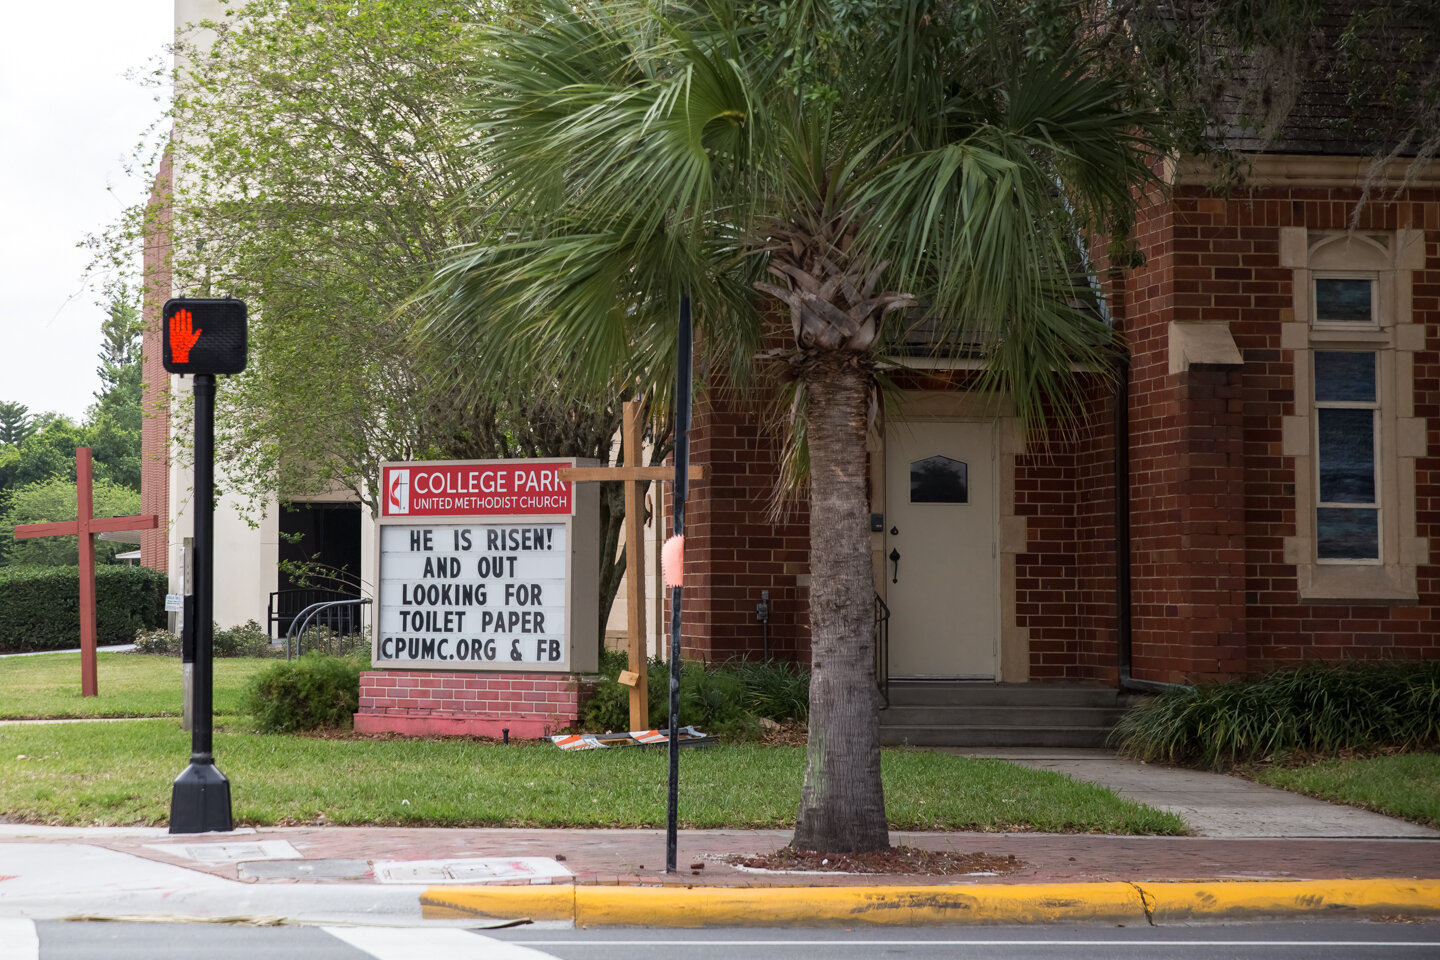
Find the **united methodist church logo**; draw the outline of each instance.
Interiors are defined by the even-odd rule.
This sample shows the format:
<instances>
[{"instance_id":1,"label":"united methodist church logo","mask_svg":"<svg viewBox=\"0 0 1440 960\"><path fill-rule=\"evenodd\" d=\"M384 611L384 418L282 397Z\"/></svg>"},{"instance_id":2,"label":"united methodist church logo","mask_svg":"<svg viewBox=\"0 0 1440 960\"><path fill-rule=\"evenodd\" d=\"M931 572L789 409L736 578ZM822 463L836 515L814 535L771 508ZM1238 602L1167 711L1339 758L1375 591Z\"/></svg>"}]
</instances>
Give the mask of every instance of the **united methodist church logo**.
<instances>
[{"instance_id":1,"label":"united methodist church logo","mask_svg":"<svg viewBox=\"0 0 1440 960\"><path fill-rule=\"evenodd\" d=\"M410 513L410 471L406 469L391 469L388 473L388 479L386 496L387 500L386 514L391 515L404 515Z\"/></svg>"}]
</instances>

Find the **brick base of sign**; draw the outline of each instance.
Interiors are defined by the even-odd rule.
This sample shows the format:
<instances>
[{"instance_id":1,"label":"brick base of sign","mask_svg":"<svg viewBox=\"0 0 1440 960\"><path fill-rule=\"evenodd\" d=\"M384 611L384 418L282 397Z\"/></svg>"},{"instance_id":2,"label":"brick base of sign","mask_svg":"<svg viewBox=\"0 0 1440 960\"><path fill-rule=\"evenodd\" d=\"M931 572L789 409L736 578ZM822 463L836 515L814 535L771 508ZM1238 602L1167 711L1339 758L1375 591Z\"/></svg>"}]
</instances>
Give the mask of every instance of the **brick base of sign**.
<instances>
[{"instance_id":1,"label":"brick base of sign","mask_svg":"<svg viewBox=\"0 0 1440 960\"><path fill-rule=\"evenodd\" d=\"M359 711L354 717L356 733L391 732L417 736L452 735L500 737L507 727L512 738L531 739L553 735L576 723L591 686L577 674L418 671L374 671L361 673Z\"/></svg>"}]
</instances>

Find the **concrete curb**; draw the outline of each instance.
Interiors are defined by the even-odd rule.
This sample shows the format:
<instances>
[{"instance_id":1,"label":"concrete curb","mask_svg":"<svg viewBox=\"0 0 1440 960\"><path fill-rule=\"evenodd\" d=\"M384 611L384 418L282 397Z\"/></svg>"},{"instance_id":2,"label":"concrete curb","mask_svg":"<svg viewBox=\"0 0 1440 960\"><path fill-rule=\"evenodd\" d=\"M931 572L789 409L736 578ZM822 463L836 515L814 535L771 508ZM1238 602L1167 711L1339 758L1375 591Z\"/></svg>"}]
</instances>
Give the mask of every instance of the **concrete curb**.
<instances>
[{"instance_id":1,"label":"concrete curb","mask_svg":"<svg viewBox=\"0 0 1440 960\"><path fill-rule=\"evenodd\" d=\"M430 887L419 898L424 916L433 919L476 918L570 922L579 927L604 926L679 927L883 924L914 925L1016 924L1107 922L1140 924L1192 920L1313 917L1440 916L1440 880L1348 879L1344 880L1276 881L1127 882L919 886L767 887L549 885L545 886Z\"/></svg>"}]
</instances>

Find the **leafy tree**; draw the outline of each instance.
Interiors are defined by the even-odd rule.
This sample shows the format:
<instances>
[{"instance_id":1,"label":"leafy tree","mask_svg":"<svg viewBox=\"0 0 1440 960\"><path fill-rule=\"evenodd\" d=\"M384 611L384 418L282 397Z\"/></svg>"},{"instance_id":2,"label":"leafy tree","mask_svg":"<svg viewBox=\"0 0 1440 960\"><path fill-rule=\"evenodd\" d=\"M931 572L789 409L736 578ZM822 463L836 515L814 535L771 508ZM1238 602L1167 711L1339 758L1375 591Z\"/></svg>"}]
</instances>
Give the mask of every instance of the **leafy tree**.
<instances>
[{"instance_id":1,"label":"leafy tree","mask_svg":"<svg viewBox=\"0 0 1440 960\"><path fill-rule=\"evenodd\" d=\"M342 488L351 490L374 512L379 462L391 460L520 456L582 456L608 463L622 403L634 390L617 381L604 401L579 412L555 385L563 367L517 374L480 355L430 349L409 336L417 315L411 296L453 247L479 242L488 226L453 216L477 175L467 131L451 123L454 93L468 85L470 66L457 40L494 16L498 7L438 0L253 0L195 26L214 32L178 44L181 61L172 112L177 134L170 146L175 172L170 198L174 286L192 296L240 296L250 307L250 366L220 389L216 440L228 484L256 505ZM624 568L615 559L624 506L617 485L602 498L602 619ZM110 266L150 228L139 206L97 246L97 265ZM439 374L464 369L460 382ZM669 449L662 431L656 457Z\"/></svg>"},{"instance_id":2,"label":"leafy tree","mask_svg":"<svg viewBox=\"0 0 1440 960\"><path fill-rule=\"evenodd\" d=\"M102 385L89 412L90 443L98 476L138 491L140 487L142 404L142 373L141 338L143 327L138 308L129 291L122 286L111 301L102 329L104 336L100 353L101 365L96 369Z\"/></svg>"},{"instance_id":3,"label":"leafy tree","mask_svg":"<svg viewBox=\"0 0 1440 960\"><path fill-rule=\"evenodd\" d=\"M28 564L72 566L78 563L78 537L49 537L19 540L13 538L16 524L58 522L77 519L77 498L75 481L56 477L25 485L13 491L10 506L0 518L0 555L8 564ZM140 513L140 496L137 491L98 478L92 487L94 515L98 517L134 515ZM113 563L115 554L135 549L129 544L96 539L96 563Z\"/></svg>"},{"instance_id":4,"label":"leafy tree","mask_svg":"<svg viewBox=\"0 0 1440 960\"><path fill-rule=\"evenodd\" d=\"M0 444L9 445L17 445L33 432L35 428L26 406L16 402L0 402Z\"/></svg>"},{"instance_id":5,"label":"leafy tree","mask_svg":"<svg viewBox=\"0 0 1440 960\"><path fill-rule=\"evenodd\" d=\"M478 31L473 68L486 95L471 105L476 157L473 215L492 239L459 253L435 282L431 335L466 352L601 380L620 370L640 383L665 382L673 355L675 304L688 291L708 363L733 386L754 382L753 358L762 353L791 384L796 436L809 461L812 655L811 729L795 846L830 851L872 850L888 846L879 764L865 440L883 352L918 323L931 330L938 349L983 360L980 385L1004 392L1030 425L1074 409L1077 365L1103 369L1111 332L1087 308L1089 285L1077 274L1077 236L1126 237L1134 187L1147 181L1156 118L1126 72L1114 71L1076 4L859 0L847 2L667 3L550 0L516 25L490 25Z\"/></svg>"},{"instance_id":6,"label":"leafy tree","mask_svg":"<svg viewBox=\"0 0 1440 960\"><path fill-rule=\"evenodd\" d=\"M16 489L58 477L75 480L75 448L91 447L96 480L107 480L138 492L140 487L141 371L141 324L137 305L123 285L116 290L102 326L103 339L97 371L102 385L81 426L60 414L49 412L33 416L19 403L0 404L0 431L19 438L0 442L0 511Z\"/></svg>"},{"instance_id":7,"label":"leafy tree","mask_svg":"<svg viewBox=\"0 0 1440 960\"><path fill-rule=\"evenodd\" d=\"M37 417L35 422L43 424L15 448L16 454L7 467L0 467L0 489L14 489L57 477L67 479L73 483L75 479L75 451L77 447L88 446L90 437L88 429L59 414L47 413Z\"/></svg>"}]
</instances>

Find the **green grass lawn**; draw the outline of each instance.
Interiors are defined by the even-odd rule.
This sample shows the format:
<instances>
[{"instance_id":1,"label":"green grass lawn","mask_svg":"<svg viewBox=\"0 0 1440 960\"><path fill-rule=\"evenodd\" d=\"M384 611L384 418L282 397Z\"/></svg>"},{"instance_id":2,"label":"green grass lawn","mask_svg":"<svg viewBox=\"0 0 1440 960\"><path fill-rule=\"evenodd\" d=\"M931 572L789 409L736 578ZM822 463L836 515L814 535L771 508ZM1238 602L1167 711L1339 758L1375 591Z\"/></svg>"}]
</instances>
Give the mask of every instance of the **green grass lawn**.
<instances>
[{"instance_id":1,"label":"green grass lawn","mask_svg":"<svg viewBox=\"0 0 1440 960\"><path fill-rule=\"evenodd\" d=\"M1431 826L1440 827L1440 753L1410 753L1362 758L1324 760L1308 766L1295 768L1266 768L1253 771L1260 782L1319 798L1362 807Z\"/></svg>"},{"instance_id":2,"label":"green grass lawn","mask_svg":"<svg viewBox=\"0 0 1440 960\"><path fill-rule=\"evenodd\" d=\"M120 653L100 652L97 656L97 697L81 698L79 652L0 658L0 719L39 718L155 716L180 716L182 707L181 661L177 658ZM236 714L241 694L250 677L273 660L224 658L214 661L214 708L217 715Z\"/></svg>"},{"instance_id":3,"label":"green grass lawn","mask_svg":"<svg viewBox=\"0 0 1440 960\"><path fill-rule=\"evenodd\" d=\"M334 824L579 827L656 827L664 824L667 759L664 750L561 751L544 742L506 746L466 740L331 740L289 736L265 736L221 729L215 736L216 764L230 779L237 823L262 825L325 821ZM0 726L0 819L61 824L159 824L167 820L171 781L187 765L190 739L172 719L127 723ZM999 761L907 750L885 751L883 769L890 821L896 829L1023 830L1177 834L1185 831L1180 819L1119 798L1107 790ZM793 826L804 766L804 748L725 745L681 752L680 820L688 828L752 828Z\"/></svg>"}]
</instances>

